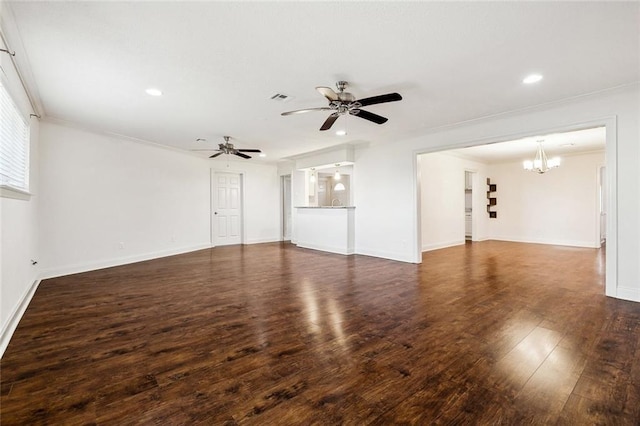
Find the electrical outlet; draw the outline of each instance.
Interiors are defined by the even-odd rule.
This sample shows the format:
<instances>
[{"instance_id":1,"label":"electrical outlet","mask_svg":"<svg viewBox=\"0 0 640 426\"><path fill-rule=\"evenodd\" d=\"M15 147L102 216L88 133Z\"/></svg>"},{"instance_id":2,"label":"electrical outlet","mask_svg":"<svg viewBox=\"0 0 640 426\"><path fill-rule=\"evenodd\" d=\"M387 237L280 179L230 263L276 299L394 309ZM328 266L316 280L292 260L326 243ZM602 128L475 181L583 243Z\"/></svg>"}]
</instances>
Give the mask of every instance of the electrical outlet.
<instances>
[{"instance_id":1,"label":"electrical outlet","mask_svg":"<svg viewBox=\"0 0 640 426\"><path fill-rule=\"evenodd\" d=\"M125 247L125 246L124 242L120 242L118 246L119 249L124 249Z\"/></svg>"}]
</instances>

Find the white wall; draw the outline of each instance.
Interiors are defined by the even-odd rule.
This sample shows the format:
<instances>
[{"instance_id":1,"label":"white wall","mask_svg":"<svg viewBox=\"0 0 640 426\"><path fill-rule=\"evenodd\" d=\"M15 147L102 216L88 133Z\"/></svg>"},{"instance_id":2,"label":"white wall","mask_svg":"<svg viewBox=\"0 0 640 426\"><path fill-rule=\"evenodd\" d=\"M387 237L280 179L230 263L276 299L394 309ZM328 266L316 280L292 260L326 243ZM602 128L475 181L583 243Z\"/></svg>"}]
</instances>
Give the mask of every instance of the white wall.
<instances>
[{"instance_id":1,"label":"white wall","mask_svg":"<svg viewBox=\"0 0 640 426\"><path fill-rule=\"evenodd\" d=\"M33 195L27 200L0 198L0 356L2 355L17 324L19 319L37 286L40 264L32 265L31 259L36 261L40 260L39 251L38 217L39 205L38 168L38 121L33 118L31 128L31 139L30 190Z\"/></svg>"},{"instance_id":2,"label":"white wall","mask_svg":"<svg viewBox=\"0 0 640 426\"><path fill-rule=\"evenodd\" d=\"M210 183L209 162L205 159L116 137L103 135L53 123L42 123L40 135L41 154L40 175L41 180L40 227L43 272L45 276L56 276L202 248L210 246L209 220L210 202Z\"/></svg>"},{"instance_id":3,"label":"white wall","mask_svg":"<svg viewBox=\"0 0 640 426\"><path fill-rule=\"evenodd\" d=\"M562 166L541 175L523 170L521 162L490 165L491 182L497 184L497 218L490 221L490 234L492 239L596 248L600 246L599 233L598 170L605 164L604 152L581 155L562 156Z\"/></svg>"},{"instance_id":4,"label":"white wall","mask_svg":"<svg viewBox=\"0 0 640 426\"><path fill-rule=\"evenodd\" d=\"M4 352L13 332L33 293L37 287L40 264L32 265L31 260L39 261L39 243L38 222L39 200L38 174L39 154L39 124L37 118L29 118L31 113L37 113L32 108L9 55L0 52L0 78L21 112L30 124L30 191L32 196L24 199L0 198L0 357ZM12 22L7 21L7 14L0 13L0 27L4 32ZM12 50L17 50L17 56L23 56L20 43L15 43L8 37ZM1 42L0 48L6 48ZM0 1L0 12L3 7Z\"/></svg>"},{"instance_id":5,"label":"white wall","mask_svg":"<svg viewBox=\"0 0 640 426\"><path fill-rule=\"evenodd\" d=\"M277 241L281 240L280 209L280 182L277 166L254 163L250 160L230 161L228 169L224 158L217 157L208 163L214 171L243 173L243 192L244 214L243 222L244 230L244 244L250 244Z\"/></svg>"},{"instance_id":6,"label":"white wall","mask_svg":"<svg viewBox=\"0 0 640 426\"><path fill-rule=\"evenodd\" d=\"M481 240L486 239L487 220L486 205L486 165L465 159L446 153L433 153L419 156L420 193L421 197L421 218L422 250L426 251L465 243L465 170L474 171L474 187L472 203L474 240Z\"/></svg>"},{"instance_id":7,"label":"white wall","mask_svg":"<svg viewBox=\"0 0 640 426\"><path fill-rule=\"evenodd\" d=\"M617 282L610 294L622 298L640 301L640 270L638 266L640 251L640 156L639 139L640 96L638 84L606 92L580 97L567 101L502 115L436 130L429 134L402 141L392 141L357 149L355 156L354 203L356 207L356 253L414 262L421 262L421 246L418 233L420 216L418 212L416 179L417 173L416 154L510 140L548 132L571 130L596 123L613 122L613 134L607 134L616 143L617 151L613 158L607 158L607 166L614 165L617 170L617 226L619 231L614 238L615 246L607 245L608 282ZM611 281L609 268L613 268L616 279ZM617 256L617 267L612 262L611 256Z\"/></svg>"},{"instance_id":8,"label":"white wall","mask_svg":"<svg viewBox=\"0 0 640 426\"><path fill-rule=\"evenodd\" d=\"M45 276L53 276L125 263L203 248L210 247L210 170L242 172L244 176L245 243L276 241L279 237L278 180L275 166L240 162L211 160L176 151L113 136L108 136L54 123L43 123L41 130L42 159L41 164L42 195L40 220L42 240L42 262Z\"/></svg>"},{"instance_id":9,"label":"white wall","mask_svg":"<svg viewBox=\"0 0 640 426\"><path fill-rule=\"evenodd\" d=\"M418 244L418 237L416 169L414 165L416 158L411 141L389 141L388 143L359 149L355 151L354 179L352 185L355 210L355 225L356 253L410 262L421 262L421 248Z\"/></svg>"},{"instance_id":10,"label":"white wall","mask_svg":"<svg viewBox=\"0 0 640 426\"><path fill-rule=\"evenodd\" d=\"M292 193L292 229L291 242L296 245L298 238L296 230L297 228L297 211L296 207L308 205L308 190L307 179L305 171L295 170L297 169L291 169Z\"/></svg>"}]
</instances>

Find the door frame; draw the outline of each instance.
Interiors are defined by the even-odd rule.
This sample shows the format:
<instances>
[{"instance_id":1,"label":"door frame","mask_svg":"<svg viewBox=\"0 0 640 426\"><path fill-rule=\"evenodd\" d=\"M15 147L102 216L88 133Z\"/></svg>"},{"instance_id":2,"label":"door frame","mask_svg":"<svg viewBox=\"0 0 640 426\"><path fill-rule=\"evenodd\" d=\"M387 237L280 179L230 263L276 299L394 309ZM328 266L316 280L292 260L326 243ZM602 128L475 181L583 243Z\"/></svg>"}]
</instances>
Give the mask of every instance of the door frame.
<instances>
[{"instance_id":1,"label":"door frame","mask_svg":"<svg viewBox=\"0 0 640 426\"><path fill-rule=\"evenodd\" d=\"M284 174L279 176L280 178L280 218L281 216L280 225L280 241L290 241L293 237L293 192L292 174ZM291 219L289 225L290 236L289 240L285 240L285 220L286 215L285 202L285 182L288 178L289 182L289 192L290 202L289 209L291 213Z\"/></svg>"},{"instance_id":2,"label":"door frame","mask_svg":"<svg viewBox=\"0 0 640 426\"><path fill-rule=\"evenodd\" d=\"M240 228L240 243L241 245L245 244L245 214L244 210L245 206L245 190L244 186L245 178L245 172L243 171L228 169L223 170L212 168L210 170L210 222L210 247L216 247L215 242L215 234L214 213L216 210L215 200L216 198L214 192L216 185L215 181L216 173L227 173L240 175L240 219L241 223Z\"/></svg>"},{"instance_id":3,"label":"door frame","mask_svg":"<svg viewBox=\"0 0 640 426\"><path fill-rule=\"evenodd\" d=\"M596 240L600 246L607 241L607 228L608 188L608 173L606 164L603 164L598 167L597 174L597 189L598 193L597 195L598 209L597 207L598 215L597 219L598 227L598 233L596 237ZM604 224L603 221L603 215L604 217Z\"/></svg>"},{"instance_id":4,"label":"door frame","mask_svg":"<svg viewBox=\"0 0 640 426\"><path fill-rule=\"evenodd\" d=\"M477 241L477 215L480 214L481 210L477 208L478 206L477 200L478 196L477 189L477 179L478 169L466 167L464 169L464 173L469 173L471 178L471 192L472 196L471 203L472 207L471 222L471 236L470 241ZM466 241L466 229L465 231L465 243ZM465 219L466 222L466 216Z\"/></svg>"}]
</instances>

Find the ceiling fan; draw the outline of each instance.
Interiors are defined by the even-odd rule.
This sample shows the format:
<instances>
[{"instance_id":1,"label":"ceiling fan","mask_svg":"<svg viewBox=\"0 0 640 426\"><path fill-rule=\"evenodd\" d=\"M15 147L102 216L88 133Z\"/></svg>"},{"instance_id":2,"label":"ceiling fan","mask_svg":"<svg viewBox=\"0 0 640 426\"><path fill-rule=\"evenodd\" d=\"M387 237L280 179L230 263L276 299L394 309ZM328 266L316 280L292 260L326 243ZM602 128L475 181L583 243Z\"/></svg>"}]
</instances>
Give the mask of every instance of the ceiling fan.
<instances>
[{"instance_id":1,"label":"ceiling fan","mask_svg":"<svg viewBox=\"0 0 640 426\"><path fill-rule=\"evenodd\" d=\"M261 153L261 150L257 149L241 149L235 148L233 144L229 143L229 140L232 138L229 136L224 136L225 143L218 144L219 147L218 152L208 158L214 158L219 156L223 154L230 154L238 156L245 159L250 159L252 157L243 153L247 152L256 153Z\"/></svg>"},{"instance_id":2,"label":"ceiling fan","mask_svg":"<svg viewBox=\"0 0 640 426\"><path fill-rule=\"evenodd\" d=\"M338 81L336 85L338 92L328 87L316 87L316 90L326 97L329 102L329 106L325 107L311 108L285 112L282 113L283 116L303 113L314 111L332 111L319 130L324 131L330 129L339 116L347 114L362 118L378 124L383 124L389 119L362 109L362 107L377 104L402 100L402 96L397 93L392 93L370 97L358 100L350 93L345 91L348 84L346 81Z\"/></svg>"}]
</instances>

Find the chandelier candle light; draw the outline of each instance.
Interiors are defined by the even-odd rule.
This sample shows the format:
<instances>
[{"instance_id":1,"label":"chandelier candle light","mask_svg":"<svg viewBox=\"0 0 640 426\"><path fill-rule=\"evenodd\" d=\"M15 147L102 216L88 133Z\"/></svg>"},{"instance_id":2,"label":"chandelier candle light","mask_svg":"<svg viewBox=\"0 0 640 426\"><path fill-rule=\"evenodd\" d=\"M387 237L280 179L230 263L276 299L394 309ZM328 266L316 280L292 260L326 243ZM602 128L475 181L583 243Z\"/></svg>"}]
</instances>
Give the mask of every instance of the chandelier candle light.
<instances>
[{"instance_id":1,"label":"chandelier candle light","mask_svg":"<svg viewBox=\"0 0 640 426\"><path fill-rule=\"evenodd\" d=\"M543 141L539 139L537 152L534 161L528 160L523 162L524 169L528 171L532 171L537 173L542 174L550 170L550 169L559 167L560 163L560 158L556 157L548 159L542 145Z\"/></svg>"}]
</instances>

